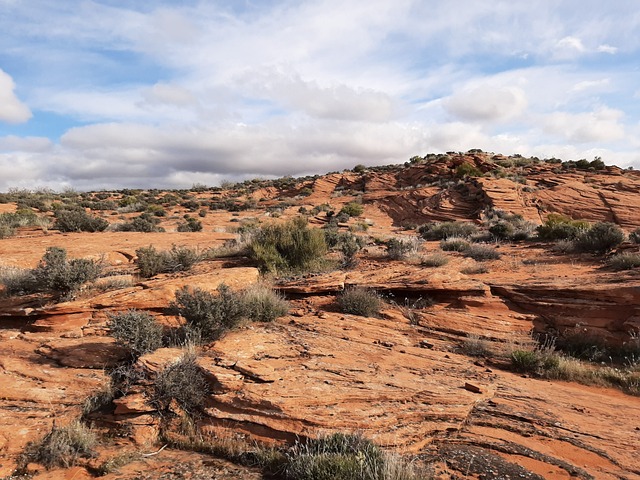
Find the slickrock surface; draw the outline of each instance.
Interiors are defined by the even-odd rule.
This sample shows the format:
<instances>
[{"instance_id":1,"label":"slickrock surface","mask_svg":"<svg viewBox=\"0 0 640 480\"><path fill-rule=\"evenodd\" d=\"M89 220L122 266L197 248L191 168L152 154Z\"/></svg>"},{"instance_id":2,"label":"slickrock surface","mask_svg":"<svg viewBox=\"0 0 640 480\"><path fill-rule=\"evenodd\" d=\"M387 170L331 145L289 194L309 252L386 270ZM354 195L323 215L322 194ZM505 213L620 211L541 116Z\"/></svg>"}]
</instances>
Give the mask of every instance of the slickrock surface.
<instances>
[{"instance_id":1,"label":"slickrock surface","mask_svg":"<svg viewBox=\"0 0 640 480\"><path fill-rule=\"evenodd\" d=\"M550 211L594 221L614 221L628 232L640 226L640 174L611 167L601 171L576 171L542 163L518 168L505 177L456 178L456 167L468 162L484 173L496 168L489 155L467 154L404 167L338 173L304 180L286 188L265 185L237 196L239 202L250 198L255 206L239 212L212 210L203 218L203 232L173 232L185 209L175 205L162 233L111 232L63 234L52 230L22 229L16 236L0 240L0 266L33 268L50 245L66 248L70 257L102 258L109 271L126 283L108 291L85 289L73 300L56 304L42 296L0 297L0 478L11 475L27 443L39 439L55 425L63 425L80 416L85 399L108 384L107 371L127 358L127 353L108 336L107 315L130 309L148 310L167 328L181 324L168 308L177 290L185 285L213 292L222 283L239 290L261 279L257 268L244 256L204 260L188 272L176 272L143 279L136 276L136 249L150 244L161 250L182 244L205 250L238 237L232 230L248 222L287 218L326 202L336 214L344 204L359 199L364 204L363 218L349 220L350 227L368 218L370 236L355 268L274 279L276 287L290 302L289 314L270 324L248 323L201 349L197 362L211 387L198 426L207 434L279 445L330 431L357 431L388 448L433 463L434 478L640 479L640 399L615 389L545 380L511 372L504 361L464 355L464 341L478 337L505 351L531 342L530 333L579 329L619 344L629 340L629 332L640 329L640 271L613 272L602 255L556 253L545 241L495 245L502 258L483 263L486 273L461 273L481 264L454 252L445 252L450 261L442 267L426 268L415 257L402 261L386 259L380 238L416 235L400 227L429 221L466 220L480 224L488 207L518 214L539 225ZM96 457L72 468L47 471L33 463L27 467L35 479L94 478L98 464L127 450L138 456L105 479L261 479L259 472L202 454L164 448L158 435L161 419L149 399L154 376L185 354L180 348L163 348L140 357L134 366L146 378L108 407L87 417L107 437ZM355 285L374 289L387 301L379 319L340 313L336 295ZM420 255L440 253L439 242L423 242ZM198 193L196 198L225 200L225 192ZM310 224L320 226L328 221L325 212L311 215ZM625 244L626 251L638 251L638 245Z\"/></svg>"}]
</instances>

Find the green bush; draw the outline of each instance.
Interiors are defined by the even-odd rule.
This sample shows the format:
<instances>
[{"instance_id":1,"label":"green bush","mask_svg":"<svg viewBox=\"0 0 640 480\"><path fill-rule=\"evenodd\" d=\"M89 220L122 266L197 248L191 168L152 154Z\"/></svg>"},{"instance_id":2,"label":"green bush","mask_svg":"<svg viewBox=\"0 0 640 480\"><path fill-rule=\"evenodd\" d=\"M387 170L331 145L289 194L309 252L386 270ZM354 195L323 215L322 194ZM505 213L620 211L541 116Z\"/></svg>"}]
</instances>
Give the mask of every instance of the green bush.
<instances>
[{"instance_id":1,"label":"green bush","mask_svg":"<svg viewBox=\"0 0 640 480\"><path fill-rule=\"evenodd\" d=\"M480 244L472 244L462 252L465 257L472 258L477 261L482 261L499 259L501 255L495 248L488 245Z\"/></svg>"},{"instance_id":2,"label":"green bush","mask_svg":"<svg viewBox=\"0 0 640 480\"><path fill-rule=\"evenodd\" d=\"M461 163L456 169L456 175L458 178L462 178L466 176L475 177L482 176L482 172L475 166L468 163Z\"/></svg>"},{"instance_id":3,"label":"green bush","mask_svg":"<svg viewBox=\"0 0 640 480\"><path fill-rule=\"evenodd\" d=\"M154 351L162 346L163 336L163 328L155 319L152 315L146 312L134 310L114 314L109 316L108 326L111 336L115 338L117 343L127 348L135 359L147 353Z\"/></svg>"},{"instance_id":4,"label":"green bush","mask_svg":"<svg viewBox=\"0 0 640 480\"><path fill-rule=\"evenodd\" d=\"M640 228L637 228L629 234L629 239L632 243L639 244L640 244Z\"/></svg>"},{"instance_id":5,"label":"green bush","mask_svg":"<svg viewBox=\"0 0 640 480\"><path fill-rule=\"evenodd\" d=\"M181 271L188 271L197 263L201 261L203 257L197 250L182 246L173 245L171 249L167 251L157 251L154 246L142 247L136 250L136 254L137 258L136 262L139 272L142 277L149 278L161 273L171 273Z\"/></svg>"},{"instance_id":6,"label":"green bush","mask_svg":"<svg viewBox=\"0 0 640 480\"><path fill-rule=\"evenodd\" d=\"M53 228L63 232L97 232L104 231L109 225L108 221L88 214L83 210L56 210L55 215L56 220L55 220Z\"/></svg>"},{"instance_id":7,"label":"green bush","mask_svg":"<svg viewBox=\"0 0 640 480\"><path fill-rule=\"evenodd\" d=\"M510 354L510 358L512 366L517 372L526 373L531 373L537 375L542 375L558 368L560 361L559 356L553 353L539 350L527 350L517 349Z\"/></svg>"},{"instance_id":8,"label":"green bush","mask_svg":"<svg viewBox=\"0 0 640 480\"><path fill-rule=\"evenodd\" d=\"M299 217L284 223L267 225L260 228L255 234L249 245L250 254L253 259L257 261L262 271L274 272L293 271L307 271L319 265L327 250L327 245L322 231L318 229L310 229L305 218Z\"/></svg>"},{"instance_id":9,"label":"green bush","mask_svg":"<svg viewBox=\"0 0 640 480\"><path fill-rule=\"evenodd\" d=\"M598 222L589 229L580 233L573 241L573 245L576 251L599 253L605 253L615 248L623 242L625 238L624 232L616 224L607 222Z\"/></svg>"},{"instance_id":10,"label":"green bush","mask_svg":"<svg viewBox=\"0 0 640 480\"><path fill-rule=\"evenodd\" d=\"M376 292L360 287L346 289L338 297L338 303L342 311L349 314L370 317L375 317L379 316L383 303L379 296Z\"/></svg>"},{"instance_id":11,"label":"green bush","mask_svg":"<svg viewBox=\"0 0 640 480\"><path fill-rule=\"evenodd\" d=\"M458 221L452 222L435 222L422 225L418 229L418 233L426 240L443 240L452 237L468 237L477 232L477 228L473 223Z\"/></svg>"},{"instance_id":12,"label":"green bush","mask_svg":"<svg viewBox=\"0 0 640 480\"><path fill-rule=\"evenodd\" d=\"M179 361L166 367L156 378L152 402L159 411L165 411L169 409L172 401L175 400L188 415L195 415L203 405L209 390L209 386L204 373L196 362L196 356L192 354L185 354Z\"/></svg>"},{"instance_id":13,"label":"green bush","mask_svg":"<svg viewBox=\"0 0 640 480\"><path fill-rule=\"evenodd\" d=\"M349 202L343 206L339 213L340 214L345 214L351 217L357 217L362 215L364 211L364 208L362 204L357 202Z\"/></svg>"},{"instance_id":14,"label":"green bush","mask_svg":"<svg viewBox=\"0 0 640 480\"><path fill-rule=\"evenodd\" d=\"M220 284L217 290L217 296L198 288L183 287L175 292L175 300L170 307L179 315L185 318L188 327L198 333L203 341L213 341L218 339L227 331L236 326L247 313L245 305L240 294L234 292L224 284Z\"/></svg>"},{"instance_id":15,"label":"green bush","mask_svg":"<svg viewBox=\"0 0 640 480\"><path fill-rule=\"evenodd\" d=\"M102 266L100 263L90 259L75 259L67 260L67 253L65 249L57 247L49 247L36 268L32 271L34 279L34 291L40 291L49 292L62 299L70 299L86 283L94 280L98 278L102 270Z\"/></svg>"},{"instance_id":16,"label":"green bush","mask_svg":"<svg viewBox=\"0 0 640 480\"><path fill-rule=\"evenodd\" d=\"M543 224L537 227L537 234L540 239L545 240L571 240L577 237L582 232L589 229L591 225L587 222L582 220L573 220L570 218L560 214L552 214L547 215L547 218Z\"/></svg>"},{"instance_id":17,"label":"green bush","mask_svg":"<svg viewBox=\"0 0 640 480\"><path fill-rule=\"evenodd\" d=\"M76 464L80 458L91 458L95 455L94 448L97 443L97 437L92 431L79 422L75 421L64 427L58 427L54 425L52 429L40 442L28 444L21 460L24 465L31 462L36 462L42 464L48 469L59 467L68 468Z\"/></svg>"}]
</instances>

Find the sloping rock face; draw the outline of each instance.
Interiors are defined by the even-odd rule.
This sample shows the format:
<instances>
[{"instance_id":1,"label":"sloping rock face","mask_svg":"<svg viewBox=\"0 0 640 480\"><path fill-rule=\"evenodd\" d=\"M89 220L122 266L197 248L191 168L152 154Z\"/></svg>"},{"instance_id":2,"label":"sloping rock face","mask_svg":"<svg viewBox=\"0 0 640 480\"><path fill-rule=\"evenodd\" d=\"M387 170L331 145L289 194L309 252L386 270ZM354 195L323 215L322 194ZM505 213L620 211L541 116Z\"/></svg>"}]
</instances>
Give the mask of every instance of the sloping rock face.
<instances>
[{"instance_id":1,"label":"sloping rock face","mask_svg":"<svg viewBox=\"0 0 640 480\"><path fill-rule=\"evenodd\" d=\"M276 288L290 300L290 313L271 324L248 324L198 351L197 367L205 374L210 390L197 425L206 436L280 444L333 431L359 431L390 449L433 461L436 478L498 478L603 479L640 478L637 454L640 449L640 401L617 390L539 379L511 373L502 360L465 355L466 342L485 341L507 352L531 342L530 332L549 333L569 330L623 344L640 326L640 273L637 269L622 273L609 270L603 256L554 254L547 243L495 244L502 258L480 264L454 252L446 253L449 263L439 268L426 268L417 259L390 261L378 241L392 235L417 235L397 227L431 221L465 220L480 224L488 208L512 212L538 224L552 211L592 221L615 221L628 231L640 227L640 174L613 168L597 171L577 171L550 164L478 153L440 156L421 163L333 174L308 180L287 189L266 185L238 195L198 193L199 200L246 199L271 207L288 200L278 213L285 219L326 202L335 211L349 201L362 201L372 234L356 268L276 280ZM135 250L149 244L165 250L176 244L206 249L237 237L230 230L246 222L267 221L265 210L253 209L241 212L212 211L202 218L204 232L66 234L29 229L0 242L1 265L33 268L49 245L67 248L70 257L104 258L111 272L131 283L109 291L82 291L75 301L53 304L41 296L0 298L0 478L11 474L25 445L82 414L85 400L108 385L108 370L128 360L127 352L108 336L107 315L132 308L149 311L169 329L182 323L167 309L179 288L190 286L213 292L222 283L240 289L259 280L259 271L242 258L203 261L191 271L140 279L135 275ZM177 426L180 407L171 403L172 415L162 417L150 400L158 373L185 355L181 348L162 348L139 359L134 367L141 377L109 405L90 414L89 421L110 436L109 444L85 466L39 473L35 478L91 478L100 460L124 449L154 453L105 478L259 478L259 473L195 454L165 449L158 442L160 429ZM355 285L374 289L387 301L379 319L340 313L336 295ZM162 225L171 231L186 210L176 206ZM475 168L483 177L458 176L460 164ZM441 253L438 242L425 242L419 254ZM310 222L319 226L329 220L320 212ZM516 167L499 169L497 163L517 162ZM623 249L636 253L639 247L628 242Z\"/></svg>"}]
</instances>

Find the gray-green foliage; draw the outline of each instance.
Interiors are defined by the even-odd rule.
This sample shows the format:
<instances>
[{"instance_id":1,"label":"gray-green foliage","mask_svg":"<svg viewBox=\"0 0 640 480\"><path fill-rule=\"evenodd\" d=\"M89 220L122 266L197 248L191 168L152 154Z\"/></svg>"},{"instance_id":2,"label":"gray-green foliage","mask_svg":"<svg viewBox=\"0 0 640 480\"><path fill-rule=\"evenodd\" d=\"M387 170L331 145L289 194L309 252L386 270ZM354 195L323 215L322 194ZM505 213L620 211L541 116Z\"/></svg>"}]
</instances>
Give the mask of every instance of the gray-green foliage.
<instances>
[{"instance_id":1,"label":"gray-green foliage","mask_svg":"<svg viewBox=\"0 0 640 480\"><path fill-rule=\"evenodd\" d=\"M181 271L188 271L197 263L203 259L202 255L196 250L188 247L173 245L171 249L167 251L157 251L154 246L142 247L136 250L137 259L136 263L141 276L147 278L154 276L160 273L169 273Z\"/></svg>"},{"instance_id":2,"label":"gray-green foliage","mask_svg":"<svg viewBox=\"0 0 640 480\"><path fill-rule=\"evenodd\" d=\"M418 228L418 233L426 240L441 240L453 237L468 237L477 232L477 228L473 223L467 222L455 221L453 222L437 222L425 224Z\"/></svg>"},{"instance_id":3,"label":"gray-green foliage","mask_svg":"<svg viewBox=\"0 0 640 480\"><path fill-rule=\"evenodd\" d=\"M203 371L197 364L195 354L185 354L181 359L165 368L156 378L152 402L160 411L167 411L173 399L190 415L196 414L202 406L209 391L209 385Z\"/></svg>"},{"instance_id":4,"label":"gray-green foliage","mask_svg":"<svg viewBox=\"0 0 640 480\"><path fill-rule=\"evenodd\" d=\"M57 247L49 247L36 268L33 272L35 280L36 290L50 292L59 297L64 298L72 297L85 283L95 280L100 274L102 270L102 265L97 261L90 259L67 259L67 253L65 249Z\"/></svg>"},{"instance_id":5,"label":"gray-green foliage","mask_svg":"<svg viewBox=\"0 0 640 480\"><path fill-rule=\"evenodd\" d=\"M89 458L95 455L94 449L97 443L97 437L91 430L78 421L76 421L62 427L55 426L45 436L41 441L29 444L23 454L22 463L35 462L42 464L48 469L59 467L67 468L76 464L80 458Z\"/></svg>"},{"instance_id":6,"label":"gray-green foliage","mask_svg":"<svg viewBox=\"0 0 640 480\"><path fill-rule=\"evenodd\" d=\"M110 334L115 338L118 343L126 347L135 359L145 354L153 351L161 347L163 343L163 328L155 319L152 315L147 312L134 310L117 313L109 316L108 326L110 330Z\"/></svg>"},{"instance_id":7,"label":"gray-green foliage","mask_svg":"<svg viewBox=\"0 0 640 480\"><path fill-rule=\"evenodd\" d=\"M97 232L104 231L109 225L108 221L98 217L87 214L84 210L56 210L55 215L56 219L53 228L65 232Z\"/></svg>"},{"instance_id":8,"label":"gray-green foliage","mask_svg":"<svg viewBox=\"0 0 640 480\"><path fill-rule=\"evenodd\" d=\"M578 234L573 241L573 245L576 251L599 253L605 253L615 248L623 242L625 238L624 232L616 224L608 222L598 222L589 229Z\"/></svg>"},{"instance_id":9,"label":"gray-green foliage","mask_svg":"<svg viewBox=\"0 0 640 480\"><path fill-rule=\"evenodd\" d=\"M171 305L174 311L185 319L188 328L197 331L203 341L210 341L217 340L227 331L237 325L246 314L246 309L240 294L233 291L225 284L220 284L217 290L217 295L198 288L183 287L175 292L175 300Z\"/></svg>"},{"instance_id":10,"label":"gray-green foliage","mask_svg":"<svg viewBox=\"0 0 640 480\"><path fill-rule=\"evenodd\" d=\"M338 303L341 309L345 313L370 317L374 317L379 316L383 303L378 294L374 291L360 287L346 289L343 293L338 296Z\"/></svg>"}]
</instances>

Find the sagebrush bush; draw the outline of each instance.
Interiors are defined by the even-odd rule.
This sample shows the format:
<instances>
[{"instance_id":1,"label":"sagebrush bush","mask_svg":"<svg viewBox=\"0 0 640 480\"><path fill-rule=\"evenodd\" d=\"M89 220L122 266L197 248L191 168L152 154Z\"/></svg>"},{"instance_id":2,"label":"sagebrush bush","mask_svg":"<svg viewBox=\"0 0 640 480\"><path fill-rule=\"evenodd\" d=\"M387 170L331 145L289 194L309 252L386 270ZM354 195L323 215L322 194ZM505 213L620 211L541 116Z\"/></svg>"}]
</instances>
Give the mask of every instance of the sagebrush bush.
<instances>
[{"instance_id":1,"label":"sagebrush bush","mask_svg":"<svg viewBox=\"0 0 640 480\"><path fill-rule=\"evenodd\" d=\"M38 216L29 208L25 209L19 209L15 212L8 212L0 214L0 239L9 237L14 235L16 228L30 226L37 226L46 227L48 224L48 219Z\"/></svg>"},{"instance_id":2,"label":"sagebrush bush","mask_svg":"<svg viewBox=\"0 0 640 480\"><path fill-rule=\"evenodd\" d=\"M422 225L418 229L418 233L426 240L443 240L452 237L468 237L477 232L477 228L474 224L469 222L456 221L454 222L435 222Z\"/></svg>"},{"instance_id":3,"label":"sagebrush bush","mask_svg":"<svg viewBox=\"0 0 640 480\"><path fill-rule=\"evenodd\" d=\"M160 220L149 213L143 213L143 214L133 219L129 222L119 224L114 226L114 230L124 232L133 231L147 233L164 231L163 228L158 226Z\"/></svg>"},{"instance_id":4,"label":"sagebrush bush","mask_svg":"<svg viewBox=\"0 0 640 480\"><path fill-rule=\"evenodd\" d=\"M175 300L170 307L179 315L185 318L187 325L199 333L203 341L213 341L218 339L227 331L237 325L246 314L246 309L240 294L232 291L226 284L220 284L216 295L198 288L183 287L175 292Z\"/></svg>"},{"instance_id":5,"label":"sagebrush bush","mask_svg":"<svg viewBox=\"0 0 640 480\"><path fill-rule=\"evenodd\" d=\"M360 287L355 287L344 290L338 297L338 303L341 309L345 313L370 317L375 317L379 316L383 303L378 294L374 291Z\"/></svg>"},{"instance_id":6,"label":"sagebrush bush","mask_svg":"<svg viewBox=\"0 0 640 480\"><path fill-rule=\"evenodd\" d=\"M359 434L336 433L294 444L286 453L281 470L285 479L296 480L415 480L429 478L423 473L416 466L397 455L389 454L372 442Z\"/></svg>"},{"instance_id":7,"label":"sagebrush bush","mask_svg":"<svg viewBox=\"0 0 640 480\"><path fill-rule=\"evenodd\" d=\"M37 266L32 272L34 280L33 287L33 292L50 292L59 298L66 299L72 298L77 291L86 283L98 278L102 270L102 263L89 259L75 259L67 260L67 253L65 249L57 247L49 247Z\"/></svg>"},{"instance_id":8,"label":"sagebrush bush","mask_svg":"<svg viewBox=\"0 0 640 480\"><path fill-rule=\"evenodd\" d=\"M22 295L32 293L36 291L36 279L31 269L23 269L15 267L0 267L0 283L4 285L4 293L7 295Z\"/></svg>"},{"instance_id":9,"label":"sagebrush bush","mask_svg":"<svg viewBox=\"0 0 640 480\"><path fill-rule=\"evenodd\" d=\"M287 314L289 309L289 304L282 296L277 293L270 287L261 283L256 283L242 292L241 299L243 305L244 315L251 320L263 322L270 322Z\"/></svg>"},{"instance_id":10,"label":"sagebrush bush","mask_svg":"<svg viewBox=\"0 0 640 480\"><path fill-rule=\"evenodd\" d=\"M625 238L624 232L616 224L607 222L598 222L589 229L581 232L573 239L573 245L576 251L584 252L605 253L615 248L623 242Z\"/></svg>"},{"instance_id":11,"label":"sagebrush bush","mask_svg":"<svg viewBox=\"0 0 640 480\"><path fill-rule=\"evenodd\" d=\"M55 220L53 228L64 232L98 232L103 231L109 226L109 222L99 217L90 215L83 210L55 210Z\"/></svg>"},{"instance_id":12,"label":"sagebrush bush","mask_svg":"<svg viewBox=\"0 0 640 480\"><path fill-rule=\"evenodd\" d=\"M275 273L286 271L307 271L319 265L327 251L327 245L322 230L309 228L306 219L299 217L284 223L267 225L260 228L255 234L249 245L250 254L258 263L261 270Z\"/></svg>"},{"instance_id":13,"label":"sagebrush bush","mask_svg":"<svg viewBox=\"0 0 640 480\"><path fill-rule=\"evenodd\" d=\"M154 351L163 346L163 328L150 313L142 311L132 310L110 315L107 325L110 330L111 337L114 337L117 343L127 348L133 357L137 358L147 353Z\"/></svg>"},{"instance_id":14,"label":"sagebrush bush","mask_svg":"<svg viewBox=\"0 0 640 480\"><path fill-rule=\"evenodd\" d=\"M167 410L174 399L188 415L196 415L202 406L209 391L209 386L204 373L196 362L197 358L195 354L185 353L182 358L175 363L168 366L157 375L155 382L152 402L160 412Z\"/></svg>"},{"instance_id":15,"label":"sagebrush bush","mask_svg":"<svg viewBox=\"0 0 640 480\"><path fill-rule=\"evenodd\" d=\"M446 265L449 261L449 257L444 254L436 253L431 255L423 257L421 260L420 265L426 267L433 268L442 266Z\"/></svg>"},{"instance_id":16,"label":"sagebrush bush","mask_svg":"<svg viewBox=\"0 0 640 480\"><path fill-rule=\"evenodd\" d=\"M441 240L440 244L440 248L444 251L454 251L461 252L468 248L471 242L461 237L454 236Z\"/></svg>"},{"instance_id":17,"label":"sagebrush bush","mask_svg":"<svg viewBox=\"0 0 640 480\"><path fill-rule=\"evenodd\" d=\"M28 444L23 455L22 463L36 462L42 464L48 469L59 467L68 468L76 464L80 458L92 458L95 454L94 449L97 443L97 437L91 430L78 421L74 421L68 425L61 427L54 426L48 434L39 442Z\"/></svg>"},{"instance_id":18,"label":"sagebrush bush","mask_svg":"<svg viewBox=\"0 0 640 480\"><path fill-rule=\"evenodd\" d=\"M640 244L640 228L637 228L629 234L629 239L632 243L639 244Z\"/></svg>"},{"instance_id":19,"label":"sagebrush bush","mask_svg":"<svg viewBox=\"0 0 640 480\"><path fill-rule=\"evenodd\" d=\"M640 267L640 253L635 253L625 252L612 256L608 261L609 265L615 270L628 270Z\"/></svg>"},{"instance_id":20,"label":"sagebrush bush","mask_svg":"<svg viewBox=\"0 0 640 480\"><path fill-rule=\"evenodd\" d=\"M140 275L146 278L152 277L160 273L171 273L181 271L187 271L203 259L202 254L198 251L189 247L173 245L171 249L167 251L157 251L154 246L142 247L136 250L137 259L136 262Z\"/></svg>"},{"instance_id":21,"label":"sagebrush bush","mask_svg":"<svg viewBox=\"0 0 640 480\"><path fill-rule=\"evenodd\" d=\"M387 257L394 260L400 260L405 259L411 255L417 254L420 247L420 241L416 238L411 237L407 238L396 237L386 241L387 251Z\"/></svg>"},{"instance_id":22,"label":"sagebrush bush","mask_svg":"<svg viewBox=\"0 0 640 480\"><path fill-rule=\"evenodd\" d=\"M493 247L489 245L479 244L472 244L462 252L465 257L472 258L477 261L495 260L500 258L500 252Z\"/></svg>"},{"instance_id":23,"label":"sagebrush bush","mask_svg":"<svg viewBox=\"0 0 640 480\"><path fill-rule=\"evenodd\" d=\"M179 223L177 226L177 232L197 232L202 231L203 227L202 222L192 217L187 217L184 222Z\"/></svg>"}]
</instances>

